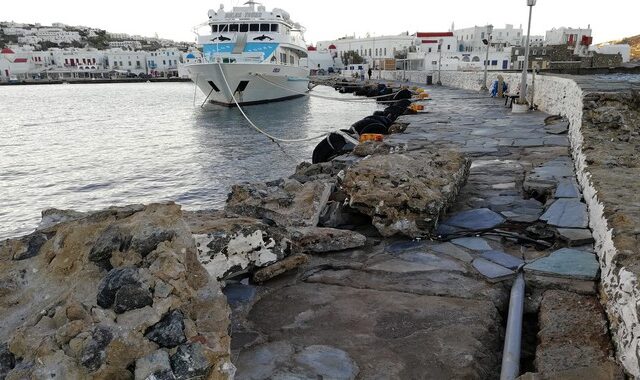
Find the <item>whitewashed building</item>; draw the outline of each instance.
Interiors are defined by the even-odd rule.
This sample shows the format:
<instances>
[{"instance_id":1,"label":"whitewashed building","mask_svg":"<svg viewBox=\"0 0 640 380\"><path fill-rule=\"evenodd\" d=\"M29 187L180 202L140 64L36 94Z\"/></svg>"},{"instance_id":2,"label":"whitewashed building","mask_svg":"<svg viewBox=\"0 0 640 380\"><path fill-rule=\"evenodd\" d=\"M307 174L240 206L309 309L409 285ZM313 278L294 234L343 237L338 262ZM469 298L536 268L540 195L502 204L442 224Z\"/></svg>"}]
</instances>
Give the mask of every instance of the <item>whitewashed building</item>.
<instances>
[{"instance_id":1,"label":"whitewashed building","mask_svg":"<svg viewBox=\"0 0 640 380\"><path fill-rule=\"evenodd\" d=\"M454 30L453 32L458 42L458 51L472 53L485 51L486 47L483 41L491 36L491 45L498 50L513 46L520 46L522 43L522 28L516 28L511 24L506 24L504 28L494 28L491 26L476 26L468 28Z\"/></svg>"},{"instance_id":2,"label":"whitewashed building","mask_svg":"<svg viewBox=\"0 0 640 380\"><path fill-rule=\"evenodd\" d=\"M27 52L17 52L9 48L5 48L0 51L0 79L7 81L16 81L28 79L34 67Z\"/></svg>"},{"instance_id":3,"label":"whitewashed building","mask_svg":"<svg viewBox=\"0 0 640 380\"><path fill-rule=\"evenodd\" d=\"M42 41L46 41L59 44L62 43L71 43L81 41L81 37L79 32L73 31L66 31L60 28L41 28L34 31L34 35L40 40L38 42Z\"/></svg>"},{"instance_id":4,"label":"whitewashed building","mask_svg":"<svg viewBox=\"0 0 640 380\"><path fill-rule=\"evenodd\" d=\"M157 51L147 53L147 60L148 74L149 74L155 77L159 77L178 76L178 64L182 53L178 50L174 48L164 48Z\"/></svg>"},{"instance_id":5,"label":"whitewashed building","mask_svg":"<svg viewBox=\"0 0 640 380\"><path fill-rule=\"evenodd\" d=\"M622 62L626 63L630 61L631 49L630 45L626 44L601 44L590 47L590 51L593 51L600 54L620 54L622 57Z\"/></svg>"},{"instance_id":6,"label":"whitewashed building","mask_svg":"<svg viewBox=\"0 0 640 380\"><path fill-rule=\"evenodd\" d=\"M110 49L105 52L105 65L106 69L122 74L126 74L131 73L137 75L144 73L145 74L149 73L147 63L147 55L149 53L138 51L124 51L121 49Z\"/></svg>"},{"instance_id":7,"label":"whitewashed building","mask_svg":"<svg viewBox=\"0 0 640 380\"><path fill-rule=\"evenodd\" d=\"M133 40L129 40L127 41L110 41L109 43L109 47L111 48L132 49L141 49L143 44L139 41Z\"/></svg>"},{"instance_id":8,"label":"whitewashed building","mask_svg":"<svg viewBox=\"0 0 640 380\"><path fill-rule=\"evenodd\" d=\"M592 43L593 40L592 35L592 31L589 25L586 29L578 28L569 28L565 27L555 28L546 32L545 45L568 45L573 47L574 54L583 57L588 55L589 47Z\"/></svg>"},{"instance_id":9,"label":"whitewashed building","mask_svg":"<svg viewBox=\"0 0 640 380\"><path fill-rule=\"evenodd\" d=\"M308 46L307 57L300 59L300 65L307 66L310 70L314 70L318 71L322 70L326 72L333 70L342 69L345 67L342 61L335 51L335 45L329 45L329 48L320 50L313 46Z\"/></svg>"},{"instance_id":10,"label":"whitewashed building","mask_svg":"<svg viewBox=\"0 0 640 380\"><path fill-rule=\"evenodd\" d=\"M337 59L340 59L345 52L350 51L355 51L367 62L373 62L374 60L389 59L394 58L398 53L405 54L416 51L416 36L404 33L399 35L383 36L369 36L364 38L346 37L335 40L317 42L317 51L322 51L329 50L329 46L333 45L337 54Z\"/></svg>"}]
</instances>

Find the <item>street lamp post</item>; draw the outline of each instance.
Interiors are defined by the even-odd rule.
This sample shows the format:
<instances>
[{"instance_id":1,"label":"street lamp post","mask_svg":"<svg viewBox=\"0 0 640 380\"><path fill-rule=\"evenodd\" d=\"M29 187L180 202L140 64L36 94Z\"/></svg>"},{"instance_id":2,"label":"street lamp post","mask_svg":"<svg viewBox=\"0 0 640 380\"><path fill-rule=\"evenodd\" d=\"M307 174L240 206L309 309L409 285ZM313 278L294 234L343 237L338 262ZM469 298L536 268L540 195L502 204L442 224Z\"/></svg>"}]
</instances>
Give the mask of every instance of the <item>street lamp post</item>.
<instances>
[{"instance_id":1,"label":"street lamp post","mask_svg":"<svg viewBox=\"0 0 640 380\"><path fill-rule=\"evenodd\" d=\"M532 10L533 6L535 6L537 0L527 0L527 5L530 8L529 13L527 36L525 42L525 55L523 67L522 77L520 85L520 89L519 104L525 104L526 100L526 90L527 76L529 53L529 45L530 33Z\"/></svg>"},{"instance_id":2,"label":"street lamp post","mask_svg":"<svg viewBox=\"0 0 640 380\"><path fill-rule=\"evenodd\" d=\"M441 79L441 65L442 53L442 49L443 39L439 39L439 43L438 48L439 52L438 69L438 80L436 84L439 86L443 85L442 84Z\"/></svg>"},{"instance_id":3,"label":"street lamp post","mask_svg":"<svg viewBox=\"0 0 640 380\"><path fill-rule=\"evenodd\" d=\"M484 75L483 86L481 87L481 91L488 91L487 83L488 67L488 63L490 43L492 38L491 33L492 35L493 25L489 25L486 27L487 31L487 38L482 41L487 45L485 62L484 69Z\"/></svg>"}]
</instances>

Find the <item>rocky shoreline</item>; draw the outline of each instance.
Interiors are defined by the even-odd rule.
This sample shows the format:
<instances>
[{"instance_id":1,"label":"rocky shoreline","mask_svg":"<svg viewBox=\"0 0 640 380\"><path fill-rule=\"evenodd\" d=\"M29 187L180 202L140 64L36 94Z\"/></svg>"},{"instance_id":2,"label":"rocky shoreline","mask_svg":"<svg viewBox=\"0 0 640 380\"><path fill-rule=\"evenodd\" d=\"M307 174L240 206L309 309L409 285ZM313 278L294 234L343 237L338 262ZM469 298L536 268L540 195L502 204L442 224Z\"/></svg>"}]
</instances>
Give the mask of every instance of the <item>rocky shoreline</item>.
<instances>
[{"instance_id":1,"label":"rocky shoreline","mask_svg":"<svg viewBox=\"0 0 640 380\"><path fill-rule=\"evenodd\" d=\"M236 369L230 361L229 308L220 288L228 278L252 276L254 281L263 282L309 261L306 255L362 247L367 237L348 229L337 229L355 221L374 224L383 234L428 235L463 183L470 164L460 154L432 152L429 156L410 154L393 157L410 161L366 160L354 163L301 164L291 178L263 184L240 184L232 188L225 210L184 212L175 204L134 205L84 213L54 209L44 211L41 224L33 234L0 242L0 314L4 322L0 335L0 379L61 378L143 379L232 378ZM395 192L383 193L389 184L367 188L376 175L383 181L401 180L405 185L394 184ZM398 213L400 203L391 204L405 193L417 202ZM416 164L427 158L434 164L419 168Z\"/></svg>"}]
</instances>

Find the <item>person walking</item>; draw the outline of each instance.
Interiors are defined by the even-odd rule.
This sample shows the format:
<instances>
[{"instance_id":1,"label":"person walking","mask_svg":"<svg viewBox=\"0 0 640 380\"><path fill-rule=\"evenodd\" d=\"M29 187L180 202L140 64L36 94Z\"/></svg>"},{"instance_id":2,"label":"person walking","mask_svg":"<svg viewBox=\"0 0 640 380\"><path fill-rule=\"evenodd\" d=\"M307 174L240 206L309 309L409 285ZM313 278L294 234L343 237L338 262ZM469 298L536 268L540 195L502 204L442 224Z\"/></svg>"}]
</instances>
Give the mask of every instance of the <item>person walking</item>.
<instances>
[{"instance_id":1,"label":"person walking","mask_svg":"<svg viewBox=\"0 0 640 380\"><path fill-rule=\"evenodd\" d=\"M370 66L368 69L368 79L371 80L372 72L372 70Z\"/></svg>"}]
</instances>

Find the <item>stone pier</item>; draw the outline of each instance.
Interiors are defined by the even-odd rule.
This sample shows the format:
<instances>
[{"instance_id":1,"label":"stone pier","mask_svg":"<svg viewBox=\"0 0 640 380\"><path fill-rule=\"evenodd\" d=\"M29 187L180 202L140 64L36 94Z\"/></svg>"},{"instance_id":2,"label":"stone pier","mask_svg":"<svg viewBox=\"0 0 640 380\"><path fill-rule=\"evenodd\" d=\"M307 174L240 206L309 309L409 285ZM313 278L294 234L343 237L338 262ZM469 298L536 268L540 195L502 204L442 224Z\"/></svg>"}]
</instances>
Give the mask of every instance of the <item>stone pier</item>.
<instances>
[{"instance_id":1,"label":"stone pier","mask_svg":"<svg viewBox=\"0 0 640 380\"><path fill-rule=\"evenodd\" d=\"M526 313L533 322L525 324L525 334L534 338L523 350L523 370L531 379L576 376L587 371L605 380L624 376L614 357L607 320L598 300L599 267L589 223L589 214L576 176L570 148L569 121L540 112L516 115L504 106L504 100L492 99L476 92L443 88L427 88L433 100L425 102L427 112L400 118L397 122L408 123L407 132L386 137L385 144L395 155L443 149L464 154L471 162L468 178L447 213L438 222L438 229L432 239L384 238L379 229L359 227L358 232L368 237L363 247L313 255L298 269L258 286L243 281L225 289L232 307L232 354L239 379L260 379L285 377L353 379L388 378L495 378L499 375L510 286L517 271L524 270L527 287ZM576 324L581 327L556 335L552 329ZM591 309L588 318L577 318L586 302ZM553 308L561 295L566 301L561 308ZM535 335L546 344L537 347ZM578 339L580 347L570 343Z\"/></svg>"}]
</instances>

